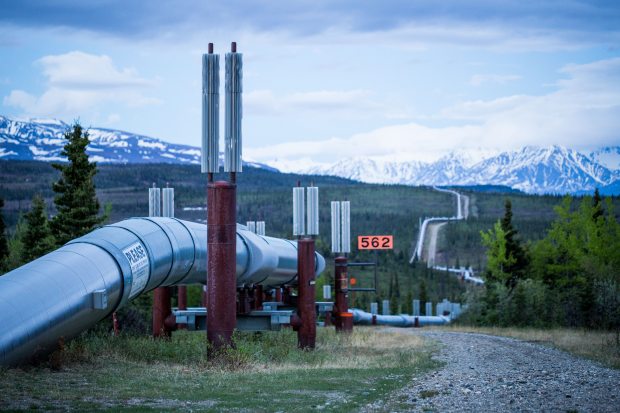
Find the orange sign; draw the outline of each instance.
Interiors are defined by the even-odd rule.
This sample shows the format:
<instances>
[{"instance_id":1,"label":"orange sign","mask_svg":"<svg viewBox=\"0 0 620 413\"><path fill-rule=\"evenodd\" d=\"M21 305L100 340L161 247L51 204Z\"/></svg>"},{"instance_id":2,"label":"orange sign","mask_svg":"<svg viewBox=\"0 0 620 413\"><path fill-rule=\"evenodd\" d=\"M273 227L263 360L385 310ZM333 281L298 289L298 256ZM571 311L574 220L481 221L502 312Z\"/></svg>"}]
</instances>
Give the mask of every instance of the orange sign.
<instances>
[{"instance_id":1,"label":"orange sign","mask_svg":"<svg viewBox=\"0 0 620 413\"><path fill-rule=\"evenodd\" d=\"M349 284L353 286L356 285L357 281L356 278L351 277L349 281Z\"/></svg>"},{"instance_id":2,"label":"orange sign","mask_svg":"<svg viewBox=\"0 0 620 413\"><path fill-rule=\"evenodd\" d=\"M393 249L393 235L380 235L378 236L358 236L358 249L362 250L385 249Z\"/></svg>"}]
</instances>

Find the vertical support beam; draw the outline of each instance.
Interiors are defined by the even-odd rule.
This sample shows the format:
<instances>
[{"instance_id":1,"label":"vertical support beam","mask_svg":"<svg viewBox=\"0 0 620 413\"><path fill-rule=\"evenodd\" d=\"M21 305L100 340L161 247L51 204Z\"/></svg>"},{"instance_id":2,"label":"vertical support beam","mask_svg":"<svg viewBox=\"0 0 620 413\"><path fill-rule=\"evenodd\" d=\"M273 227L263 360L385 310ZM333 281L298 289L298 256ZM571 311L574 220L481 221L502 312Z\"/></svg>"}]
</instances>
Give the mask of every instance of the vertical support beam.
<instances>
[{"instance_id":1,"label":"vertical support beam","mask_svg":"<svg viewBox=\"0 0 620 413\"><path fill-rule=\"evenodd\" d=\"M348 288L347 265L347 258L344 256L335 257L335 283L334 287L335 293L335 300L333 314L335 327L337 332L348 332L352 331L353 325L353 321L352 314L348 312Z\"/></svg>"},{"instance_id":2,"label":"vertical support beam","mask_svg":"<svg viewBox=\"0 0 620 413\"><path fill-rule=\"evenodd\" d=\"M425 307L425 315L427 316L431 316L433 315L432 306L432 302L426 302Z\"/></svg>"},{"instance_id":3,"label":"vertical support beam","mask_svg":"<svg viewBox=\"0 0 620 413\"><path fill-rule=\"evenodd\" d=\"M171 329L166 326L166 320L171 314L171 296L169 287L161 287L154 290L153 309L153 321L152 325L153 329L153 337L168 338L171 336Z\"/></svg>"},{"instance_id":4,"label":"vertical support beam","mask_svg":"<svg viewBox=\"0 0 620 413\"><path fill-rule=\"evenodd\" d=\"M292 290L291 286L285 285L282 290L282 301L285 305L292 306L296 306L296 300L293 299L297 297L293 297L292 293L291 289Z\"/></svg>"},{"instance_id":5,"label":"vertical support beam","mask_svg":"<svg viewBox=\"0 0 620 413\"><path fill-rule=\"evenodd\" d=\"M113 312L112 316L113 322L113 332L115 337L119 335L120 328L116 312Z\"/></svg>"},{"instance_id":6,"label":"vertical support beam","mask_svg":"<svg viewBox=\"0 0 620 413\"><path fill-rule=\"evenodd\" d=\"M382 303L382 315L390 315L390 300L383 300Z\"/></svg>"},{"instance_id":7,"label":"vertical support beam","mask_svg":"<svg viewBox=\"0 0 620 413\"><path fill-rule=\"evenodd\" d=\"M254 303L253 308L257 310L261 310L263 306L264 294L263 286L258 284L255 288L254 293Z\"/></svg>"},{"instance_id":8,"label":"vertical support beam","mask_svg":"<svg viewBox=\"0 0 620 413\"><path fill-rule=\"evenodd\" d=\"M298 241L298 301L297 305L298 315L301 320L301 324L298 330L298 347L302 349L311 349L315 348L316 334L316 314L315 291L315 240L306 238Z\"/></svg>"},{"instance_id":9,"label":"vertical support beam","mask_svg":"<svg viewBox=\"0 0 620 413\"><path fill-rule=\"evenodd\" d=\"M152 331L153 337L157 338L162 337L167 338L171 336L172 327L166 324L166 319L172 314L171 301L171 292L170 287L159 287L154 290L153 296L152 313ZM156 187L153 183L153 187L149 189L149 217L158 217L162 215L161 189Z\"/></svg>"},{"instance_id":10,"label":"vertical support beam","mask_svg":"<svg viewBox=\"0 0 620 413\"><path fill-rule=\"evenodd\" d=\"M187 287L183 285L179 286L177 291L178 295L178 309L181 310L187 310ZM186 329L187 325L185 324L178 324L178 328L181 329Z\"/></svg>"},{"instance_id":11,"label":"vertical support beam","mask_svg":"<svg viewBox=\"0 0 620 413\"><path fill-rule=\"evenodd\" d=\"M208 182L207 193L208 206L207 229L208 257L207 270L207 338L215 350L232 344L232 336L236 323L236 225L236 184L224 181Z\"/></svg>"},{"instance_id":12,"label":"vertical support beam","mask_svg":"<svg viewBox=\"0 0 620 413\"><path fill-rule=\"evenodd\" d=\"M420 316L420 300L418 299L414 299L412 303L413 312L413 316Z\"/></svg>"}]
</instances>

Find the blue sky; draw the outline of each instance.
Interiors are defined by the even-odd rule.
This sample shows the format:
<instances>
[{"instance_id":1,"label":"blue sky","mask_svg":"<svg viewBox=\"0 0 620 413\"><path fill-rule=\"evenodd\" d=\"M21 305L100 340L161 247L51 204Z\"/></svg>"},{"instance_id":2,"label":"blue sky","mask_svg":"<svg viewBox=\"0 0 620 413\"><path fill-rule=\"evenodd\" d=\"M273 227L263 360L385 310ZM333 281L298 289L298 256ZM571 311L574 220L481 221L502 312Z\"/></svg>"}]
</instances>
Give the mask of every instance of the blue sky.
<instances>
[{"instance_id":1,"label":"blue sky","mask_svg":"<svg viewBox=\"0 0 620 413\"><path fill-rule=\"evenodd\" d=\"M79 118L84 125L128 130L173 142L200 145L200 56L213 41L217 52L224 54L235 40L244 56L244 154L247 159L275 162L282 167L331 162L349 156L371 156L382 159L433 160L453 150L478 152L513 149L525 145L563 145L582 150L620 143L620 7L615 1L358 1L194 1L190 0L148 1L4 0L0 17L0 113L13 117L55 117L69 122Z\"/></svg>"}]
</instances>

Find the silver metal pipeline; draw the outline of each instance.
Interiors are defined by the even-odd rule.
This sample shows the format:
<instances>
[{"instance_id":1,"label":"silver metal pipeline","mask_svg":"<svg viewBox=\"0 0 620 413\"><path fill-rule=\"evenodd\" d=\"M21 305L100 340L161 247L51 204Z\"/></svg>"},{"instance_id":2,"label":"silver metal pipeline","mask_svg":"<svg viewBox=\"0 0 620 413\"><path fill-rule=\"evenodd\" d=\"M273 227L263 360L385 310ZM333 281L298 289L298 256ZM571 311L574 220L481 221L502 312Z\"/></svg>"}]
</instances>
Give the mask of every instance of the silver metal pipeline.
<instances>
[{"instance_id":1,"label":"silver metal pipeline","mask_svg":"<svg viewBox=\"0 0 620 413\"><path fill-rule=\"evenodd\" d=\"M73 241L54 251L0 277L0 365L13 365L45 353L56 346L61 339L68 340L136 297L157 287L183 284L206 283L207 229L206 225L171 218L133 218L103 227ZM297 274L297 242L256 235L243 226L238 224L236 268L238 286L256 284L272 287L295 283ZM317 275L325 269L325 259L319 254L315 254Z\"/></svg>"},{"instance_id":2,"label":"silver metal pipeline","mask_svg":"<svg viewBox=\"0 0 620 413\"><path fill-rule=\"evenodd\" d=\"M417 318L418 326L434 325L442 325L450 323L450 317L440 316L421 316L399 315L376 315L376 324L397 327L415 327ZM369 325L373 324L373 314L357 309L350 309L349 311L353 313L353 320L355 324L365 325Z\"/></svg>"}]
</instances>

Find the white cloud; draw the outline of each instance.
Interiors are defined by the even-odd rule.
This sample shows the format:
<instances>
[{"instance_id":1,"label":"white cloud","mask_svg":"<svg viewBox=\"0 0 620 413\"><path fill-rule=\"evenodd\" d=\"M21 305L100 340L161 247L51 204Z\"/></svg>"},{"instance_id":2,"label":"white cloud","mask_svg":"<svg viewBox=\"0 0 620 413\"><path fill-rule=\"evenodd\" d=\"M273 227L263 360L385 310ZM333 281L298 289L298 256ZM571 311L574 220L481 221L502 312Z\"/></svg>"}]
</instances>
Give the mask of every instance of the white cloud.
<instances>
[{"instance_id":1,"label":"white cloud","mask_svg":"<svg viewBox=\"0 0 620 413\"><path fill-rule=\"evenodd\" d=\"M601 44L617 44L620 39L620 31L582 32L580 37L575 30L560 28L524 27L519 24L499 24L491 22L480 23L460 20L452 20L428 21L422 20L411 23L407 22L401 25L374 30L356 31L340 24L306 37L297 38L293 36L288 40L311 45L344 45L367 44L397 47L402 50L417 51L428 50L434 47L448 45L483 50L490 50L502 53L531 52L570 51Z\"/></svg>"},{"instance_id":2,"label":"white cloud","mask_svg":"<svg viewBox=\"0 0 620 413\"><path fill-rule=\"evenodd\" d=\"M304 92L300 92L281 96L276 96L271 90L256 90L245 94L243 99L248 113L255 115L279 115L286 113L305 111L316 111L326 113L343 112L352 113L378 109L382 106L371 101L371 92L367 90L325 90Z\"/></svg>"},{"instance_id":3,"label":"white cloud","mask_svg":"<svg viewBox=\"0 0 620 413\"><path fill-rule=\"evenodd\" d=\"M47 82L47 88L39 97L22 90L12 90L3 100L4 105L20 108L27 115L62 116L76 116L98 106L111 103L135 107L160 103L159 100L144 95L144 90L155 86L156 81L143 78L138 75L135 69L129 68L118 69L113 63L112 59L105 55L93 55L78 51L74 51L61 55L52 55L41 58L36 63L42 67L42 72Z\"/></svg>"},{"instance_id":4,"label":"white cloud","mask_svg":"<svg viewBox=\"0 0 620 413\"><path fill-rule=\"evenodd\" d=\"M466 102L444 109L441 113L444 118L471 121L466 125L447 127L429 127L414 123L385 127L346 138L332 138L320 141L293 142L262 148L247 148L246 153L256 160L266 162L277 159L281 162L310 157L317 162L332 162L345 157L368 156L380 159L409 160L434 160L454 150L510 150L526 145L546 145L557 144L583 150L605 145L619 145L620 138L620 57L587 64L566 66L559 71L568 77L557 82L557 90L541 96L516 95L488 101L476 101Z\"/></svg>"},{"instance_id":5,"label":"white cloud","mask_svg":"<svg viewBox=\"0 0 620 413\"><path fill-rule=\"evenodd\" d=\"M513 109L523 105L535 98L535 97L523 95L513 95L488 101L482 100L465 101L443 109L441 110L440 115L443 119L471 120L484 121L491 117Z\"/></svg>"},{"instance_id":6,"label":"white cloud","mask_svg":"<svg viewBox=\"0 0 620 413\"><path fill-rule=\"evenodd\" d=\"M78 51L74 51L61 55L50 55L39 59L37 63L43 67L43 73L47 78L50 86L71 89L85 89L90 90L100 88L136 88L153 86L154 82L140 77L134 68L125 68L119 69L115 67L111 58L106 55L94 55Z\"/></svg>"},{"instance_id":7,"label":"white cloud","mask_svg":"<svg viewBox=\"0 0 620 413\"><path fill-rule=\"evenodd\" d=\"M469 83L473 86L480 86L485 83L500 84L504 84L510 82L516 81L522 79L522 77L518 75L510 75L488 74L477 74L472 76Z\"/></svg>"},{"instance_id":8,"label":"white cloud","mask_svg":"<svg viewBox=\"0 0 620 413\"><path fill-rule=\"evenodd\" d=\"M106 120L108 124L112 124L117 123L121 120L121 116L119 114L115 113L112 113L108 115L107 120Z\"/></svg>"}]
</instances>

